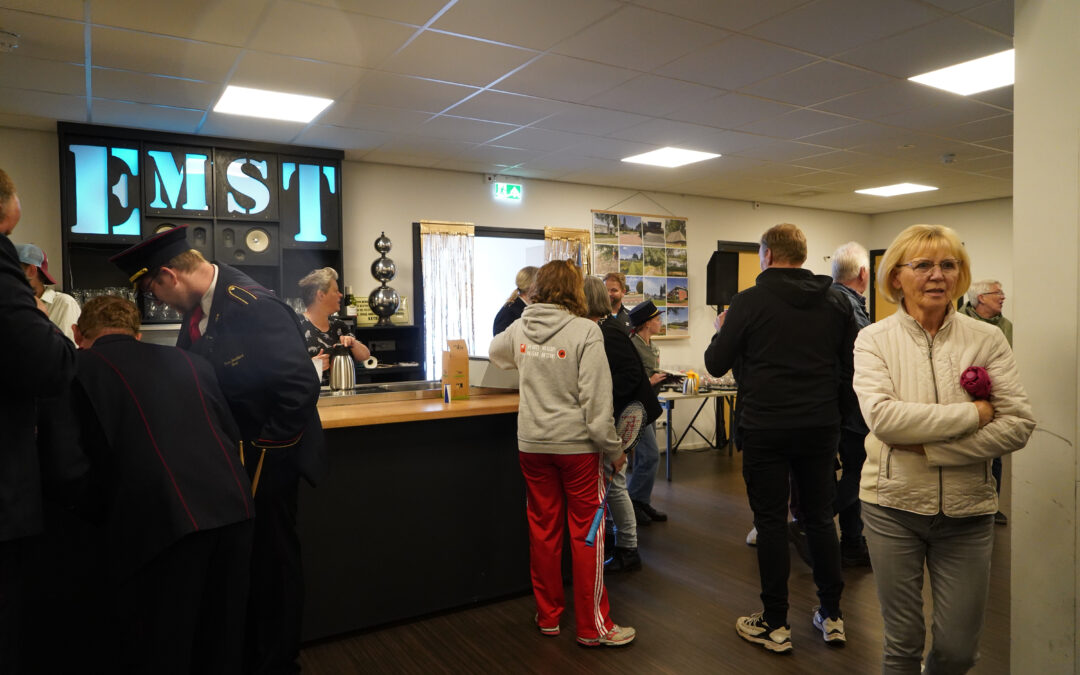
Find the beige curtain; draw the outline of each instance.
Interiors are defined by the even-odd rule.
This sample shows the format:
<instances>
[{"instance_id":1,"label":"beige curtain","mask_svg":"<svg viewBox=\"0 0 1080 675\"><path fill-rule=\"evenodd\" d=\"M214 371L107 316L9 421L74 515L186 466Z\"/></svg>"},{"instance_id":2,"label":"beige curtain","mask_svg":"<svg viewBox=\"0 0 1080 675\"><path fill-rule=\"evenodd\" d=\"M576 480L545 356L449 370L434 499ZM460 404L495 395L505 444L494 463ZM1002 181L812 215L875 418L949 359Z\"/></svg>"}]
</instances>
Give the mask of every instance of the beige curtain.
<instances>
[{"instance_id":1,"label":"beige curtain","mask_svg":"<svg viewBox=\"0 0 1080 675\"><path fill-rule=\"evenodd\" d=\"M473 224L421 221L421 253L423 277L424 318L426 335L425 354L425 366L428 379L440 378L442 355L448 339L463 339L471 343L474 333L473 289L474 255L474 229ZM475 345L469 344L469 354L475 353Z\"/></svg>"},{"instance_id":2,"label":"beige curtain","mask_svg":"<svg viewBox=\"0 0 1080 675\"><path fill-rule=\"evenodd\" d=\"M569 259L574 261L582 270L585 275L589 275L591 271L590 241L591 233L587 230L549 227L545 227L545 262Z\"/></svg>"}]
</instances>

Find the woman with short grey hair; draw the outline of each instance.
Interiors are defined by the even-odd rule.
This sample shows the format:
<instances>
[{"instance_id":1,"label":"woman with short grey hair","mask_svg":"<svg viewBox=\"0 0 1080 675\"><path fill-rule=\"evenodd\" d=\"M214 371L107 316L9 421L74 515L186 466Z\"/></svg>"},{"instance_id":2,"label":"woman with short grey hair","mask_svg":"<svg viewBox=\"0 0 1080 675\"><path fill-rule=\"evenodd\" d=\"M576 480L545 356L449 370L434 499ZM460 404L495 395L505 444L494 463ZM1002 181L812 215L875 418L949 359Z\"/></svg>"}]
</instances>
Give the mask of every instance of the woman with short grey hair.
<instances>
[{"instance_id":1,"label":"woman with short grey hair","mask_svg":"<svg viewBox=\"0 0 1080 675\"><path fill-rule=\"evenodd\" d=\"M369 349L356 339L348 325L339 319L330 317L339 311L343 295L337 285L338 273L332 268L327 267L313 270L298 283L302 300L306 308L301 319L301 327L309 356L318 363L324 385L329 383L329 352L334 346L341 344L348 348L354 360L361 363L371 356Z\"/></svg>"}]
</instances>

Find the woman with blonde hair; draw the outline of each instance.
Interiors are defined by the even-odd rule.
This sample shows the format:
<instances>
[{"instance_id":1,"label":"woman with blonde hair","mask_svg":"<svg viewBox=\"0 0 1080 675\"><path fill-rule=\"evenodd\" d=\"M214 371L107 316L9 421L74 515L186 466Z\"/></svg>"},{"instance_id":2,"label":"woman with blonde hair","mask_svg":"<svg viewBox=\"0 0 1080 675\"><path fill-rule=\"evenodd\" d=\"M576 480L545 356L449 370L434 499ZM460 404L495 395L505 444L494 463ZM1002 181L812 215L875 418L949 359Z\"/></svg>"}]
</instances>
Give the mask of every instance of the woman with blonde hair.
<instances>
[{"instance_id":1,"label":"woman with blonde hair","mask_svg":"<svg viewBox=\"0 0 1080 675\"><path fill-rule=\"evenodd\" d=\"M497 335L505 331L507 327L521 316L525 308L530 302L530 294L537 277L537 268L533 266L526 266L517 273L515 281L516 287L504 305L497 314L493 323L493 335Z\"/></svg>"},{"instance_id":2,"label":"woman with blonde hair","mask_svg":"<svg viewBox=\"0 0 1080 675\"><path fill-rule=\"evenodd\" d=\"M519 370L520 394L518 425L519 461L526 485L532 583L537 606L536 624L543 635L556 636L560 631L559 622L565 606L561 559L564 531L569 525L577 641L584 646L618 646L627 644L635 638L634 628L617 626L611 619L603 576L604 549L602 536L590 547L584 542L593 519L605 496L604 463L609 461L617 472L626 462L613 421L612 382L600 327L588 319L581 272L569 261L555 261L545 264L537 273L533 301L507 330L496 335L489 348L490 361L500 368Z\"/></svg>"},{"instance_id":3,"label":"woman with blonde hair","mask_svg":"<svg viewBox=\"0 0 1080 675\"><path fill-rule=\"evenodd\" d=\"M308 353L317 364L322 373L322 385L329 384L330 349L339 344L348 348L354 360L361 363L370 357L370 350L354 336L346 323L332 316L339 311L343 295L337 285L338 274L333 268L328 267L313 270L298 283L305 310L301 318L301 327Z\"/></svg>"},{"instance_id":4,"label":"woman with blonde hair","mask_svg":"<svg viewBox=\"0 0 1080 675\"><path fill-rule=\"evenodd\" d=\"M971 281L969 258L957 233L942 225L913 225L899 234L886 251L877 272L878 290L899 306L894 314L861 330L855 342L853 384L869 431L860 489L865 527L884 624L884 673L919 673L925 641L922 589L924 564L928 571L933 595L933 643L924 667L927 674L967 672L976 662L987 597L997 496L990 468L992 459L1024 447L1036 424L1010 348L1001 330L956 312L955 301L963 295ZM985 369L991 388L985 399L973 397L960 383L970 367Z\"/></svg>"}]
</instances>

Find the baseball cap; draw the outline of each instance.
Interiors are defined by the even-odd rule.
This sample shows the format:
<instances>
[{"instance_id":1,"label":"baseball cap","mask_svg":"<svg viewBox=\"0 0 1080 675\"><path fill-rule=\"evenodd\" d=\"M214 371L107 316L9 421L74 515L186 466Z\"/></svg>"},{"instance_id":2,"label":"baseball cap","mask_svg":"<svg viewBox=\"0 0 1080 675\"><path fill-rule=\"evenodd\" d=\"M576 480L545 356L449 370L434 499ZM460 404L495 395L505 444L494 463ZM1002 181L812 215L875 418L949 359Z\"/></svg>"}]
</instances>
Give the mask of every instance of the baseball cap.
<instances>
[{"instance_id":1,"label":"baseball cap","mask_svg":"<svg viewBox=\"0 0 1080 675\"><path fill-rule=\"evenodd\" d=\"M47 256L41 248L33 244L21 244L16 246L18 256L21 263L35 266L39 269L46 284L55 285L56 281L51 275L48 270L48 265Z\"/></svg>"}]
</instances>

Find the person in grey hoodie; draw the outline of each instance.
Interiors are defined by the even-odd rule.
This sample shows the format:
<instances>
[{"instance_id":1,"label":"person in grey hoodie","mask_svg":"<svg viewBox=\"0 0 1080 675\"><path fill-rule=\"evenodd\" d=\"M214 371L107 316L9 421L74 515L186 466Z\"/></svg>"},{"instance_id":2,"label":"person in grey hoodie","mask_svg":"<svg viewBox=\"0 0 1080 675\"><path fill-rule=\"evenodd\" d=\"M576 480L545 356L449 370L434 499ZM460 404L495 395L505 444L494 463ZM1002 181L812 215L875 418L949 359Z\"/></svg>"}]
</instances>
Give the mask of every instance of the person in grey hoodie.
<instances>
[{"instance_id":1,"label":"person in grey hoodie","mask_svg":"<svg viewBox=\"0 0 1080 675\"><path fill-rule=\"evenodd\" d=\"M618 646L630 643L635 637L634 628L617 626L611 619L603 575L604 550L602 533L591 548L584 540L604 497L606 480L604 473L605 459L618 471L626 461L613 422L612 383L601 331L595 322L586 319L582 274L570 261L552 261L538 271L532 304L526 307L521 318L495 337L489 348L490 361L502 369L517 369L521 375L518 426L519 461L526 483L532 584L537 605L536 624L543 635L558 636L560 618L565 606L561 567L565 521L570 529L577 641L586 646Z\"/></svg>"}]
</instances>

